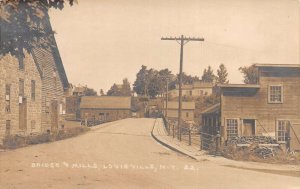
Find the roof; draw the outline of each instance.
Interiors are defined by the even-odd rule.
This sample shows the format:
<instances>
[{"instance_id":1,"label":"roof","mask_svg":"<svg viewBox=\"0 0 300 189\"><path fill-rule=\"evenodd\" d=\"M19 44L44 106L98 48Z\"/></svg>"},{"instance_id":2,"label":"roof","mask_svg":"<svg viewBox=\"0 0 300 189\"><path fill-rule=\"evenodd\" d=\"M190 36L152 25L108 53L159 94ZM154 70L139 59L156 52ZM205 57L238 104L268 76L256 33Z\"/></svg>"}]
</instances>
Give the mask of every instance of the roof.
<instances>
[{"instance_id":1,"label":"roof","mask_svg":"<svg viewBox=\"0 0 300 189\"><path fill-rule=\"evenodd\" d=\"M255 67L267 67L282 68L300 68L300 64L254 64Z\"/></svg>"},{"instance_id":2,"label":"roof","mask_svg":"<svg viewBox=\"0 0 300 189\"><path fill-rule=\"evenodd\" d=\"M182 102L182 109L189 110L194 110L195 108L195 102ZM179 103L178 101L168 101L168 109L178 109ZM166 104L166 102L163 103Z\"/></svg>"},{"instance_id":3,"label":"roof","mask_svg":"<svg viewBox=\"0 0 300 189\"><path fill-rule=\"evenodd\" d=\"M260 87L260 85L256 84L218 84L217 86L221 88L255 88L259 89Z\"/></svg>"},{"instance_id":4,"label":"roof","mask_svg":"<svg viewBox=\"0 0 300 189\"><path fill-rule=\"evenodd\" d=\"M201 114L205 114L216 113L218 111L220 111L220 103L213 105L202 111Z\"/></svg>"},{"instance_id":5,"label":"roof","mask_svg":"<svg viewBox=\"0 0 300 189\"><path fill-rule=\"evenodd\" d=\"M182 85L182 89L189 89L204 88L211 88L215 85L214 84L210 82L196 81L192 84L184 84ZM179 84L176 84L176 88L178 91L179 87Z\"/></svg>"},{"instance_id":6,"label":"roof","mask_svg":"<svg viewBox=\"0 0 300 189\"><path fill-rule=\"evenodd\" d=\"M74 92L80 93L81 92L85 92L87 89L87 87L83 86L79 87L75 87L73 91Z\"/></svg>"},{"instance_id":7,"label":"roof","mask_svg":"<svg viewBox=\"0 0 300 189\"><path fill-rule=\"evenodd\" d=\"M109 96L85 96L81 98L80 108L85 109L131 109L131 97L110 96Z\"/></svg>"},{"instance_id":8,"label":"roof","mask_svg":"<svg viewBox=\"0 0 300 189\"><path fill-rule=\"evenodd\" d=\"M195 87L193 88L211 88L215 85L211 82L207 82L199 81L198 82L194 82L193 86Z\"/></svg>"}]
</instances>

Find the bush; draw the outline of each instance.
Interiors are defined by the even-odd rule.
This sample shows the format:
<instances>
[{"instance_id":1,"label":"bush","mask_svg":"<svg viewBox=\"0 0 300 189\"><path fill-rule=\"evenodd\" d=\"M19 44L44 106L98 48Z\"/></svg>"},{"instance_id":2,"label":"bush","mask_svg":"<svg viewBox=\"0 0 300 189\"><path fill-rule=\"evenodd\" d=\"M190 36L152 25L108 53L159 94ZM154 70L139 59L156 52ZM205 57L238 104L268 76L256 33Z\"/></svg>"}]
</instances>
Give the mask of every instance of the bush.
<instances>
[{"instance_id":1,"label":"bush","mask_svg":"<svg viewBox=\"0 0 300 189\"><path fill-rule=\"evenodd\" d=\"M5 137L5 139L3 141L3 147L6 149L14 149L19 147L23 147L26 146L26 137L21 136L17 135L13 135L15 136L9 136Z\"/></svg>"},{"instance_id":2,"label":"bush","mask_svg":"<svg viewBox=\"0 0 300 189\"><path fill-rule=\"evenodd\" d=\"M0 148L7 149L14 149L30 145L45 143L51 142L53 141L62 140L68 138L74 137L86 132L91 129L85 127L74 127L76 128L72 128L64 130L60 130L57 132L51 134L47 133L43 133L38 135L30 136L24 136L16 135L8 136L3 140L3 144Z\"/></svg>"},{"instance_id":3,"label":"bush","mask_svg":"<svg viewBox=\"0 0 300 189\"><path fill-rule=\"evenodd\" d=\"M232 144L227 146L226 146L222 149L222 153L224 157L235 160L244 161L253 161L257 162L274 163L295 164L299 164L300 162L300 153L294 152L288 152L278 147L271 148L263 147L259 147L258 144L253 144L248 147L237 147L236 145Z\"/></svg>"}]
</instances>

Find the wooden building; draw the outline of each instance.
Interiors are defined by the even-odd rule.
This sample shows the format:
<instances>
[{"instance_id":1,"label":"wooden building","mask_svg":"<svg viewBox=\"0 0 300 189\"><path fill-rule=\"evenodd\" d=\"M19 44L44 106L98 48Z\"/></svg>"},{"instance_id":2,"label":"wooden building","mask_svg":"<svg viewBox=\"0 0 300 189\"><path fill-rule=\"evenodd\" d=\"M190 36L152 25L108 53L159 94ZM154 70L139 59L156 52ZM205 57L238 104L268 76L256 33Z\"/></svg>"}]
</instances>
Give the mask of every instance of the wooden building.
<instances>
[{"instance_id":1,"label":"wooden building","mask_svg":"<svg viewBox=\"0 0 300 189\"><path fill-rule=\"evenodd\" d=\"M195 106L195 102L182 102L182 120L187 121L194 122L194 116ZM164 102L164 107L165 115L167 115L167 118L171 120L177 120L178 118L178 109L179 105L178 101L168 101L167 110L166 107L166 102Z\"/></svg>"},{"instance_id":2,"label":"wooden building","mask_svg":"<svg viewBox=\"0 0 300 189\"><path fill-rule=\"evenodd\" d=\"M270 136L276 139L278 143L286 144L287 147L294 150L300 150L300 64L290 65L255 64L258 71L258 84L230 84L218 85L221 89L221 103L210 109L204 111L202 116L204 129L214 134L215 130L220 130L222 136L224 141L232 137L239 136L252 136L257 135Z\"/></svg>"},{"instance_id":3,"label":"wooden building","mask_svg":"<svg viewBox=\"0 0 300 189\"><path fill-rule=\"evenodd\" d=\"M113 96L83 96L81 99L80 107L80 111L81 119L83 120L87 119L88 120L94 120L98 121L103 122L115 121L116 120L128 118L132 116L131 109L131 97Z\"/></svg>"},{"instance_id":4,"label":"wooden building","mask_svg":"<svg viewBox=\"0 0 300 189\"><path fill-rule=\"evenodd\" d=\"M187 84L182 86L182 93L183 97L195 97L208 96L212 94L213 90L213 83L204 82L198 81L199 82L195 82L192 84L187 85ZM174 98L179 96L179 86L180 85L176 84L176 88L168 92L169 98Z\"/></svg>"},{"instance_id":5,"label":"wooden building","mask_svg":"<svg viewBox=\"0 0 300 189\"><path fill-rule=\"evenodd\" d=\"M63 116L65 109L65 101L64 94L69 85L67 78L59 53L49 19L47 9L40 8L45 17L40 18L40 30L44 32L46 36L42 36L40 43L31 41L30 36L35 35L27 33L28 41L34 44L26 49L20 48L16 51L12 50L18 47L10 46L5 46L1 49L0 60L0 142L6 135L27 135L35 133L54 131L58 129L63 123ZM12 23L14 22L7 23L1 20L1 34L2 40L13 40L14 34L25 30L26 22ZM17 21L24 20L24 11L14 11L9 14ZM6 6L1 6L1 13L12 10ZM26 4L19 3L19 10L26 9ZM26 43L27 41L21 41L18 43Z\"/></svg>"}]
</instances>

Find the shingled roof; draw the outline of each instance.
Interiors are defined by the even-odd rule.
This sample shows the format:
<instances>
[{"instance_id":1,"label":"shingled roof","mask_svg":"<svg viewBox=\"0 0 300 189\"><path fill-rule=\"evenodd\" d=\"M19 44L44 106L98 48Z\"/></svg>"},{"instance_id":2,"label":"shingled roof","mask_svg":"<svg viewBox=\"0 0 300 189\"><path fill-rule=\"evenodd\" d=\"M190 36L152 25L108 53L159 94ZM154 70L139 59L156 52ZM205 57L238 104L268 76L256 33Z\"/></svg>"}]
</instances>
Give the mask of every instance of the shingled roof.
<instances>
[{"instance_id":1,"label":"shingled roof","mask_svg":"<svg viewBox=\"0 0 300 189\"><path fill-rule=\"evenodd\" d=\"M131 97L110 96L109 96L85 96L81 98L80 108L83 109L120 109L127 110L131 109Z\"/></svg>"}]
</instances>

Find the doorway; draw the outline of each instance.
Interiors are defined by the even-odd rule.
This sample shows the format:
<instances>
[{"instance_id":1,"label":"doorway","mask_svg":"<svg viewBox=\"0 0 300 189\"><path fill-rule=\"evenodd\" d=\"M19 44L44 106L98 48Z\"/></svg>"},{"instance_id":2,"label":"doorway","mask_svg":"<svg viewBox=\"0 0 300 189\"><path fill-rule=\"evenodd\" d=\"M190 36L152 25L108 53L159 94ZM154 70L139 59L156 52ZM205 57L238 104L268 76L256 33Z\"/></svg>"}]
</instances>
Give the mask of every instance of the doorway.
<instances>
[{"instance_id":1,"label":"doorway","mask_svg":"<svg viewBox=\"0 0 300 189\"><path fill-rule=\"evenodd\" d=\"M52 100L51 103L51 130L54 131L58 129L58 102L56 100Z\"/></svg>"},{"instance_id":2,"label":"doorway","mask_svg":"<svg viewBox=\"0 0 300 189\"><path fill-rule=\"evenodd\" d=\"M242 136L253 136L255 135L255 131L256 123L255 119L244 119L243 121Z\"/></svg>"},{"instance_id":3,"label":"doorway","mask_svg":"<svg viewBox=\"0 0 300 189\"><path fill-rule=\"evenodd\" d=\"M19 104L19 129L25 131L26 131L27 127L27 103L26 98L24 98L20 97Z\"/></svg>"}]
</instances>

